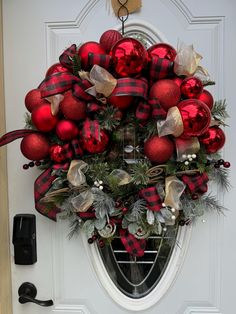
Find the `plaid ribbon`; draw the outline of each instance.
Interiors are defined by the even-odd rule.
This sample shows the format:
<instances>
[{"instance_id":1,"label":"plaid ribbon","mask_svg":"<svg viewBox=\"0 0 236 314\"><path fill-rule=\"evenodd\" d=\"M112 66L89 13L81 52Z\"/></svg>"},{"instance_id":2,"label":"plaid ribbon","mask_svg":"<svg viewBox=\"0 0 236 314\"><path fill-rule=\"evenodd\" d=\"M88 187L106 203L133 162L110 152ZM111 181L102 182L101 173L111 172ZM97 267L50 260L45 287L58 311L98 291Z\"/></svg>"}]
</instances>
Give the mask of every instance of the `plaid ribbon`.
<instances>
[{"instance_id":1,"label":"plaid ribbon","mask_svg":"<svg viewBox=\"0 0 236 314\"><path fill-rule=\"evenodd\" d=\"M156 187L152 186L154 187L150 187L144 188L143 189L139 191L139 196L144 199L147 203L148 210L149 209L153 211L160 211L160 210L162 207L162 201L158 193L157 192Z\"/></svg>"},{"instance_id":2,"label":"plaid ribbon","mask_svg":"<svg viewBox=\"0 0 236 314\"><path fill-rule=\"evenodd\" d=\"M78 79L78 80L74 86L73 84L73 92L72 90L73 95L79 99L80 99L87 102L92 101L94 101L95 98L91 95L86 92L85 90L91 87L92 85L89 81L85 80Z\"/></svg>"},{"instance_id":3,"label":"plaid ribbon","mask_svg":"<svg viewBox=\"0 0 236 314\"><path fill-rule=\"evenodd\" d=\"M147 121L151 113L152 118L153 118L158 121L159 120L163 120L165 119L167 114L165 110L161 107L159 100L156 98L151 98L153 99L149 99L148 102L142 101L139 104L136 110L136 118L144 122Z\"/></svg>"},{"instance_id":4,"label":"plaid ribbon","mask_svg":"<svg viewBox=\"0 0 236 314\"><path fill-rule=\"evenodd\" d=\"M77 45L73 44L68 48L60 55L59 60L62 65L70 70L74 69L73 68L73 57L77 54L76 50L76 46Z\"/></svg>"},{"instance_id":5,"label":"plaid ribbon","mask_svg":"<svg viewBox=\"0 0 236 314\"><path fill-rule=\"evenodd\" d=\"M29 129L21 129L13 131L12 131L5 134L1 137L0 138L0 147L5 145L19 138L25 137L26 135L34 133L38 133L37 131Z\"/></svg>"},{"instance_id":6,"label":"plaid ribbon","mask_svg":"<svg viewBox=\"0 0 236 314\"><path fill-rule=\"evenodd\" d=\"M153 56L150 64L149 75L149 77L152 83L160 79L162 79L173 76L174 75L173 68L174 63L167 59L156 57L158 56Z\"/></svg>"},{"instance_id":7,"label":"plaid ribbon","mask_svg":"<svg viewBox=\"0 0 236 314\"><path fill-rule=\"evenodd\" d=\"M128 95L132 96L141 97L145 99L147 98L148 84L146 79L125 78L124 78L121 78L117 80L117 84L115 88L110 96L121 96Z\"/></svg>"},{"instance_id":8,"label":"plaid ribbon","mask_svg":"<svg viewBox=\"0 0 236 314\"><path fill-rule=\"evenodd\" d=\"M86 139L90 139L88 138L93 137L97 140L100 141L100 126L98 120L94 120L86 119L83 125L82 131L83 137Z\"/></svg>"},{"instance_id":9,"label":"plaid ribbon","mask_svg":"<svg viewBox=\"0 0 236 314\"><path fill-rule=\"evenodd\" d=\"M121 241L123 244L127 252L133 256L137 256L140 257L144 255L144 253L146 245L146 240L144 239L139 239L135 238L135 236L131 234L126 230L122 229L120 229L120 233Z\"/></svg>"},{"instance_id":10,"label":"plaid ribbon","mask_svg":"<svg viewBox=\"0 0 236 314\"><path fill-rule=\"evenodd\" d=\"M45 195L50 188L52 183L56 178L56 176L52 176L51 173L52 170L53 169L49 168L43 172L36 180L34 184L34 191L35 207L38 212L43 215L53 220L56 220L56 216L60 211L60 209L55 206L50 207L48 204L41 203L40 201Z\"/></svg>"},{"instance_id":11,"label":"plaid ribbon","mask_svg":"<svg viewBox=\"0 0 236 314\"><path fill-rule=\"evenodd\" d=\"M183 175L181 178L181 179L187 186L191 194L203 194L207 192L208 188L207 183L209 180L208 175L205 173L200 173L202 174L191 175L193 176L187 175Z\"/></svg>"},{"instance_id":12,"label":"plaid ribbon","mask_svg":"<svg viewBox=\"0 0 236 314\"><path fill-rule=\"evenodd\" d=\"M88 63L90 67L91 67L96 64L106 69L108 69L110 65L111 60L111 56L104 54L99 54L89 53L88 58Z\"/></svg>"}]
</instances>

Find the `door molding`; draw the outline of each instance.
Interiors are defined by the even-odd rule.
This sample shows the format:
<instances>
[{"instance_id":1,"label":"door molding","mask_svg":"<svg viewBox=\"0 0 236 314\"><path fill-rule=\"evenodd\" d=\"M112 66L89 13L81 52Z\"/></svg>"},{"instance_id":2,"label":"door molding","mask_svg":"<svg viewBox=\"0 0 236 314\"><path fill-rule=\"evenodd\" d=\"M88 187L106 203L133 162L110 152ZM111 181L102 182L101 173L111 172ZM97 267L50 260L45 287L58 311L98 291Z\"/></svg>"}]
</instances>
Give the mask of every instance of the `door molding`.
<instances>
[{"instance_id":1,"label":"door molding","mask_svg":"<svg viewBox=\"0 0 236 314\"><path fill-rule=\"evenodd\" d=\"M6 148L1 148L0 151L0 244L0 267L1 271L0 290L0 314L12 314L11 289L11 280L10 257L9 220L8 204L7 173ZM2 0L0 0L0 66L1 69L0 74L0 135L4 134L5 130L5 119L4 96L4 83L3 79L4 75L3 70L3 44L2 5Z\"/></svg>"}]
</instances>

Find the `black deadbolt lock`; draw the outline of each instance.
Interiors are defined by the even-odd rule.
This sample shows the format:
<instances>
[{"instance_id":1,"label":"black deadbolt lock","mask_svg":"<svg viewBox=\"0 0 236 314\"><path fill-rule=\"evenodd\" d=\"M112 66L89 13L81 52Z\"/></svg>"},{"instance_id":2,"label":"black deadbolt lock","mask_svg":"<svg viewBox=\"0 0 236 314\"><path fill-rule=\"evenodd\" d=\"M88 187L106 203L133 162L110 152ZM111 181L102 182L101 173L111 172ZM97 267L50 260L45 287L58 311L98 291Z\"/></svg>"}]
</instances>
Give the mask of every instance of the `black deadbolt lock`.
<instances>
[{"instance_id":1,"label":"black deadbolt lock","mask_svg":"<svg viewBox=\"0 0 236 314\"><path fill-rule=\"evenodd\" d=\"M14 246L14 252L15 264L24 265L29 265L33 264L37 261L36 238L36 219L35 215L29 214L18 214L14 216L13 227L13 237L12 241Z\"/></svg>"}]
</instances>

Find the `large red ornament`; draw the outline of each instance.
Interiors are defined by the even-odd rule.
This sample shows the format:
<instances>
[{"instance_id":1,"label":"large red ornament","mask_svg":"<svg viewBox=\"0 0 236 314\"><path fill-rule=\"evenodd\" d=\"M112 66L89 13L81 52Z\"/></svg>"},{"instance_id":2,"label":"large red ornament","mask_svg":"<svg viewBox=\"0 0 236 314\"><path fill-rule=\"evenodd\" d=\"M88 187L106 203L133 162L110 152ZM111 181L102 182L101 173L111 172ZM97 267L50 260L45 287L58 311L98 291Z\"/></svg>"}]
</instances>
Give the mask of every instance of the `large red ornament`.
<instances>
[{"instance_id":1,"label":"large red ornament","mask_svg":"<svg viewBox=\"0 0 236 314\"><path fill-rule=\"evenodd\" d=\"M47 137L41 134L37 133L33 133L26 136L22 139L20 148L23 155L27 158L35 161L40 160L46 158L49 153L50 146Z\"/></svg>"},{"instance_id":2,"label":"large red ornament","mask_svg":"<svg viewBox=\"0 0 236 314\"><path fill-rule=\"evenodd\" d=\"M102 47L99 43L92 41L85 43L79 47L78 54L81 59L82 68L87 71L89 67L88 62L88 57L90 53L97 54L106 54L105 50Z\"/></svg>"},{"instance_id":3,"label":"large red ornament","mask_svg":"<svg viewBox=\"0 0 236 314\"><path fill-rule=\"evenodd\" d=\"M49 104L44 104L34 109L32 113L32 121L36 128L41 131L44 132L48 132L52 131L55 127L58 121L58 118L51 113L51 105Z\"/></svg>"},{"instance_id":4,"label":"large red ornament","mask_svg":"<svg viewBox=\"0 0 236 314\"><path fill-rule=\"evenodd\" d=\"M144 153L147 158L152 162L154 163L161 164L167 162L171 157L174 151L174 145L172 141L166 136L160 137L156 135L147 140L144 144Z\"/></svg>"},{"instance_id":5,"label":"large red ornament","mask_svg":"<svg viewBox=\"0 0 236 314\"><path fill-rule=\"evenodd\" d=\"M203 89L202 93L196 98L200 100L203 102L208 106L210 110L213 108L214 101L213 97L209 91L204 89Z\"/></svg>"},{"instance_id":6,"label":"large red ornament","mask_svg":"<svg viewBox=\"0 0 236 314\"><path fill-rule=\"evenodd\" d=\"M195 99L190 99L180 102L178 105L179 110L182 118L184 131L181 136L188 136L186 137L193 136L199 136L203 134L208 128L210 124L211 120L211 113L209 108L202 101Z\"/></svg>"},{"instance_id":7,"label":"large red ornament","mask_svg":"<svg viewBox=\"0 0 236 314\"><path fill-rule=\"evenodd\" d=\"M145 66L147 62L147 52L145 48L142 43L135 39L131 38L123 38L116 43L112 48L110 53L112 57L116 74L121 77L134 76L141 73Z\"/></svg>"},{"instance_id":8,"label":"large red ornament","mask_svg":"<svg viewBox=\"0 0 236 314\"><path fill-rule=\"evenodd\" d=\"M183 81L183 79L179 77L175 76L177 77L172 78L172 82L173 81L180 87Z\"/></svg>"},{"instance_id":9,"label":"large red ornament","mask_svg":"<svg viewBox=\"0 0 236 314\"><path fill-rule=\"evenodd\" d=\"M99 39L100 44L105 51L109 54L110 51L114 44L119 40L123 38L123 37L120 32L119 32L115 30L107 30L101 35L100 40Z\"/></svg>"},{"instance_id":10,"label":"large red ornament","mask_svg":"<svg viewBox=\"0 0 236 314\"><path fill-rule=\"evenodd\" d=\"M123 96L110 96L107 100L109 104L121 110L125 110L126 109L132 104L133 100L134 97L129 95L125 95Z\"/></svg>"},{"instance_id":11,"label":"large red ornament","mask_svg":"<svg viewBox=\"0 0 236 314\"><path fill-rule=\"evenodd\" d=\"M81 139L81 144L83 149L92 154L100 153L104 152L108 144L109 140L109 138L106 132L102 130L100 132L100 141L96 139L92 136L91 135L88 139L84 138Z\"/></svg>"},{"instance_id":12,"label":"large red ornament","mask_svg":"<svg viewBox=\"0 0 236 314\"><path fill-rule=\"evenodd\" d=\"M158 57L167 59L171 61L174 61L176 57L177 53L175 49L170 45L165 43L159 43L152 46L147 50L151 59L153 56L157 56Z\"/></svg>"},{"instance_id":13,"label":"large red ornament","mask_svg":"<svg viewBox=\"0 0 236 314\"><path fill-rule=\"evenodd\" d=\"M31 112L37 107L43 104L48 103L45 99L41 97L41 91L38 89L33 89L26 94L25 99L25 105L28 111Z\"/></svg>"},{"instance_id":14,"label":"large red ornament","mask_svg":"<svg viewBox=\"0 0 236 314\"><path fill-rule=\"evenodd\" d=\"M57 125L56 128L56 134L60 140L61 139L63 141L69 141L77 137L79 133L79 131L77 125L73 122L69 120L60 120Z\"/></svg>"},{"instance_id":15,"label":"large red ornament","mask_svg":"<svg viewBox=\"0 0 236 314\"><path fill-rule=\"evenodd\" d=\"M60 163L66 160L65 150L64 150L62 146L57 144L53 144L50 148L49 153L50 151L50 156L51 160L52 160L57 163Z\"/></svg>"},{"instance_id":16,"label":"large red ornament","mask_svg":"<svg viewBox=\"0 0 236 314\"><path fill-rule=\"evenodd\" d=\"M199 138L200 143L203 144L204 147L207 153L212 154L210 153L215 153L223 147L225 143L225 135L223 131L223 130L216 126L212 126L214 127L211 127L200 137Z\"/></svg>"},{"instance_id":17,"label":"large red ornament","mask_svg":"<svg viewBox=\"0 0 236 314\"><path fill-rule=\"evenodd\" d=\"M60 64L62 63L56 63L52 65L47 71L45 77L49 76L53 74L61 72L59 73L61 73L70 71L68 70L69 69L65 67Z\"/></svg>"},{"instance_id":18,"label":"large red ornament","mask_svg":"<svg viewBox=\"0 0 236 314\"><path fill-rule=\"evenodd\" d=\"M63 114L65 118L72 120L78 121L86 118L86 110L87 106L85 102L73 96L72 91L70 90L66 92L65 91L63 100L60 104L60 109Z\"/></svg>"},{"instance_id":19,"label":"large red ornament","mask_svg":"<svg viewBox=\"0 0 236 314\"><path fill-rule=\"evenodd\" d=\"M163 79L158 81L153 84L150 90L150 98L158 98L163 109L167 111L170 108L177 105L177 104L180 100L181 95L179 86L172 80L168 79Z\"/></svg>"},{"instance_id":20,"label":"large red ornament","mask_svg":"<svg viewBox=\"0 0 236 314\"><path fill-rule=\"evenodd\" d=\"M185 79L184 79L180 87L181 91L181 94L186 98L197 98L201 93L203 89L203 85L201 81L201 80L196 77L189 77Z\"/></svg>"}]
</instances>

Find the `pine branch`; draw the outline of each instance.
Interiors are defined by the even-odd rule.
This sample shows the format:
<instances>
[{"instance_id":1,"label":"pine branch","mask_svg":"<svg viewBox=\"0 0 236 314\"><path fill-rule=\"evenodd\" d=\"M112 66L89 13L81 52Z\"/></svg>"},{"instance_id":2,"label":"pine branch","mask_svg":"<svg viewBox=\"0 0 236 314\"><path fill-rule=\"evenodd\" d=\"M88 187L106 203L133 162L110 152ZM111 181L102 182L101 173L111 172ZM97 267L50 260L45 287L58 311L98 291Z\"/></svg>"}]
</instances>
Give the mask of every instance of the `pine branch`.
<instances>
[{"instance_id":1,"label":"pine branch","mask_svg":"<svg viewBox=\"0 0 236 314\"><path fill-rule=\"evenodd\" d=\"M90 176L93 181L98 180L104 180L104 178L108 176L110 171L110 168L107 162L98 162L94 161L96 162L90 164L89 167L88 172L87 170L87 175Z\"/></svg>"},{"instance_id":2,"label":"pine branch","mask_svg":"<svg viewBox=\"0 0 236 314\"><path fill-rule=\"evenodd\" d=\"M229 118L229 116L226 110L227 105L226 100L220 100L215 102L212 110L212 116L216 118L216 119L223 120L221 119L226 120L224 119Z\"/></svg>"},{"instance_id":3,"label":"pine branch","mask_svg":"<svg viewBox=\"0 0 236 314\"><path fill-rule=\"evenodd\" d=\"M224 205L219 204L219 203L216 196L210 195L206 195L208 196L203 196L202 198L198 200L198 206L200 206L206 210L215 210L220 214L224 214L224 211L228 209L223 206Z\"/></svg>"},{"instance_id":4,"label":"pine branch","mask_svg":"<svg viewBox=\"0 0 236 314\"><path fill-rule=\"evenodd\" d=\"M209 171L209 176L211 180L215 182L219 187L222 191L223 190L229 191L231 188L232 187L229 181L229 170L224 168L218 168L212 167L210 173Z\"/></svg>"},{"instance_id":5,"label":"pine branch","mask_svg":"<svg viewBox=\"0 0 236 314\"><path fill-rule=\"evenodd\" d=\"M109 106L104 109L105 110L100 111L100 112L98 116L98 120L102 129L107 129L105 130L111 131L117 127L120 123L120 121L121 120L117 119L116 115L118 111L117 108L111 107L113 106Z\"/></svg>"},{"instance_id":6,"label":"pine branch","mask_svg":"<svg viewBox=\"0 0 236 314\"><path fill-rule=\"evenodd\" d=\"M36 128L33 123L31 118L31 114L27 112L25 114L25 128L28 129L36 130Z\"/></svg>"},{"instance_id":7,"label":"pine branch","mask_svg":"<svg viewBox=\"0 0 236 314\"><path fill-rule=\"evenodd\" d=\"M144 161L141 161L133 165L132 166L131 170L132 176L132 182L137 185L147 185L149 181L149 177L147 176L147 172L150 167L150 165L148 162Z\"/></svg>"}]
</instances>

